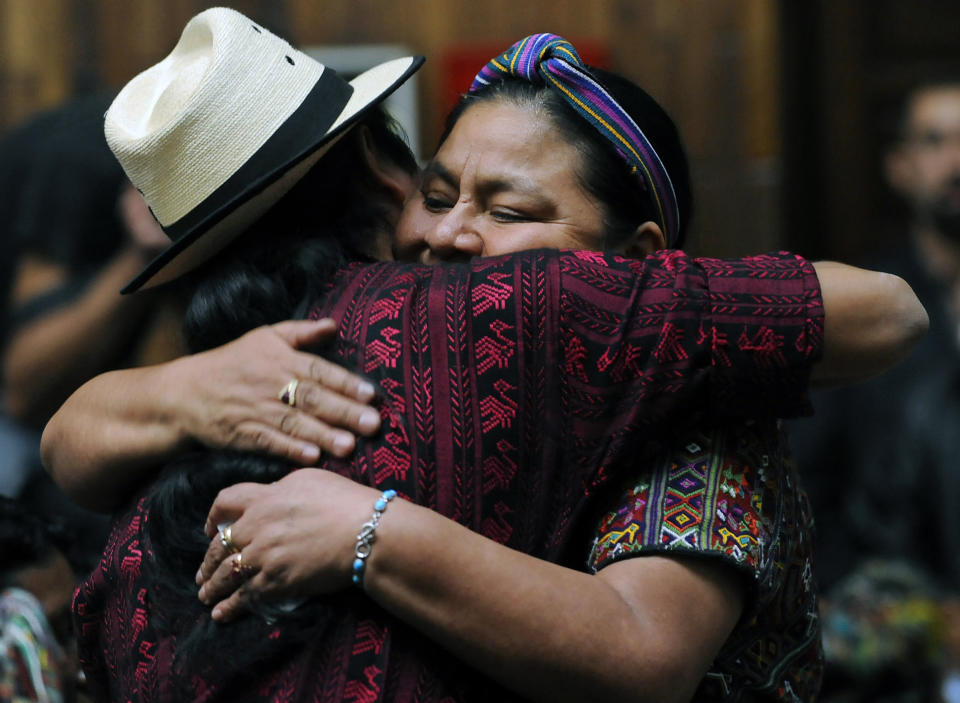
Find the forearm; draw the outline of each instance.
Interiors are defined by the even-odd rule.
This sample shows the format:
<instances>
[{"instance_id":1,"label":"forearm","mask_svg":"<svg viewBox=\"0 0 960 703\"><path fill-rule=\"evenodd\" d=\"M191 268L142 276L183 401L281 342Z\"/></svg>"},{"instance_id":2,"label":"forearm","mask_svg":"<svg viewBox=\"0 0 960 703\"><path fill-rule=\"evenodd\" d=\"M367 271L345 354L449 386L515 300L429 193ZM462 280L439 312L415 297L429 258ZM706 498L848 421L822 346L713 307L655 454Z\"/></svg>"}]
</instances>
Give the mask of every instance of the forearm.
<instances>
[{"instance_id":1,"label":"forearm","mask_svg":"<svg viewBox=\"0 0 960 703\"><path fill-rule=\"evenodd\" d=\"M811 378L818 385L840 384L863 380L882 372L905 359L926 332L928 325L927 313L908 284L895 275L861 269L834 262L818 262L814 264L820 282L824 306L824 352L822 361L814 366Z\"/></svg>"},{"instance_id":2,"label":"forearm","mask_svg":"<svg viewBox=\"0 0 960 703\"><path fill-rule=\"evenodd\" d=\"M720 621L704 616L712 607L701 598L702 609L696 614L676 611L669 599L689 586L698 597L712 598L716 593L699 590L703 584L684 564L654 557L630 560L630 586L627 590L604 578L571 570L501 546L428 510L396 500L387 510L365 574L365 590L374 600L498 682L532 699L545 701L620 700L688 701L736 619L737 608L731 620ZM631 592L643 595L630 601Z\"/></svg>"},{"instance_id":3,"label":"forearm","mask_svg":"<svg viewBox=\"0 0 960 703\"><path fill-rule=\"evenodd\" d=\"M110 372L90 380L74 393L48 423L42 439L43 462L63 489L75 500L95 509L111 509L157 465L196 443L203 446L269 453L302 464L316 463L322 450L342 456L353 450L352 436L337 427L364 434L376 431L380 418L374 409L363 405L374 394L368 383L299 348L321 343L336 331L334 322L328 321L292 321L258 328L223 346L151 367ZM299 379L294 408L279 398L278 392L292 379ZM331 412L311 414L321 404Z\"/></svg>"},{"instance_id":4,"label":"forearm","mask_svg":"<svg viewBox=\"0 0 960 703\"><path fill-rule=\"evenodd\" d=\"M689 700L743 612L745 588L738 573L720 560L651 555L620 560L591 575L540 560L496 543L422 506L396 498L383 512L361 584L369 597L457 657L507 687L536 700ZM271 483L237 483L220 491L208 514L204 530L211 541L197 575L200 601L212 606L212 619L226 622L249 608L248 598L269 602L334 592L349 586L356 536L380 492L324 469L301 469ZM238 590L236 551L250 572ZM218 525L231 523L230 538L218 534Z\"/></svg>"},{"instance_id":5,"label":"forearm","mask_svg":"<svg viewBox=\"0 0 960 703\"><path fill-rule=\"evenodd\" d=\"M179 386L175 374L177 361L158 366L114 371L93 378L72 394L46 425L41 439L41 455L45 467L60 487L70 498L88 509L106 512L116 507L165 460L192 445L183 414L175 405L180 397L174 390Z\"/></svg>"},{"instance_id":6,"label":"forearm","mask_svg":"<svg viewBox=\"0 0 960 703\"><path fill-rule=\"evenodd\" d=\"M55 410L72 391L84 381L103 370L125 345L132 345L131 332L149 306L149 297L121 297L118 291L144 264L143 255L131 250L116 257L77 299L64 307L25 325L12 336L4 356L4 381L6 410L13 416L30 423L40 424Z\"/></svg>"}]
</instances>

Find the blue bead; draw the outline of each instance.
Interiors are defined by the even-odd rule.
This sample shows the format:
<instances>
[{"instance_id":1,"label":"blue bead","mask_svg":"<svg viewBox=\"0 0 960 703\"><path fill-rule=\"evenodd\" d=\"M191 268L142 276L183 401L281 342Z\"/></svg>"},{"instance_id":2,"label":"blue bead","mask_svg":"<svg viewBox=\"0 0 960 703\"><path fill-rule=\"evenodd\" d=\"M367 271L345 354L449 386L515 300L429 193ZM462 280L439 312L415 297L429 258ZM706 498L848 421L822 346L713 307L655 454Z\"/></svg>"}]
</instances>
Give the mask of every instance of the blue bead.
<instances>
[{"instance_id":1,"label":"blue bead","mask_svg":"<svg viewBox=\"0 0 960 703\"><path fill-rule=\"evenodd\" d=\"M375 502L374 508L376 511L381 512L385 510L387 503L386 499L380 498Z\"/></svg>"},{"instance_id":2,"label":"blue bead","mask_svg":"<svg viewBox=\"0 0 960 703\"><path fill-rule=\"evenodd\" d=\"M397 493L394 489L389 489L383 493L383 497L388 501L396 497Z\"/></svg>"},{"instance_id":3,"label":"blue bead","mask_svg":"<svg viewBox=\"0 0 960 703\"><path fill-rule=\"evenodd\" d=\"M358 574L362 572L364 568L364 560L358 558L353 561L353 573Z\"/></svg>"},{"instance_id":4,"label":"blue bead","mask_svg":"<svg viewBox=\"0 0 960 703\"><path fill-rule=\"evenodd\" d=\"M358 585L360 585L361 581L361 577L357 574L353 574L352 579L353 584Z\"/></svg>"}]
</instances>

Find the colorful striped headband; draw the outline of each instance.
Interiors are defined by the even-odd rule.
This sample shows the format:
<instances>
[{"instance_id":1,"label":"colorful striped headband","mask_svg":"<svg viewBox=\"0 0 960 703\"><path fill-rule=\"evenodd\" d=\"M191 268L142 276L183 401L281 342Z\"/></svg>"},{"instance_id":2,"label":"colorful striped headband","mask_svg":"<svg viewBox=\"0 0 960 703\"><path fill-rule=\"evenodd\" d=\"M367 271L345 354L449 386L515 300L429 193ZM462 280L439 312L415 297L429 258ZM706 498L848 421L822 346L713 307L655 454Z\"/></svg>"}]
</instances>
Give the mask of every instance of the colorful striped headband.
<instances>
[{"instance_id":1,"label":"colorful striped headband","mask_svg":"<svg viewBox=\"0 0 960 703\"><path fill-rule=\"evenodd\" d=\"M516 43L505 53L491 60L477 75L470 88L471 93L491 84L511 77L537 84L545 84L558 90L566 101L613 145L635 173L639 173L658 210L668 246L674 246L679 239L679 212L676 194L670 176L652 145L631 117L597 81L591 77L575 49L570 43L557 35L544 33L529 36Z\"/></svg>"}]
</instances>

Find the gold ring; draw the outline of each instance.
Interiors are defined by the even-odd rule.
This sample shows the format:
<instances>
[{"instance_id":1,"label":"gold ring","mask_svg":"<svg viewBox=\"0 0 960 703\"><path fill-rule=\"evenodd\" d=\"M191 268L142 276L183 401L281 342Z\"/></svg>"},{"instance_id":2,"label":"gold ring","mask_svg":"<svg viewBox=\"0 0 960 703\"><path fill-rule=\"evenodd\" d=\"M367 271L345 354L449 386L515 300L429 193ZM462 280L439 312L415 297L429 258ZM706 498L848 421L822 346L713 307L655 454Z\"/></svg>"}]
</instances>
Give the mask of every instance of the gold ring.
<instances>
[{"instance_id":1,"label":"gold ring","mask_svg":"<svg viewBox=\"0 0 960 703\"><path fill-rule=\"evenodd\" d=\"M240 551L233 542L232 537L232 524L228 524L219 529L219 538L222 545L228 552L235 553Z\"/></svg>"},{"instance_id":2,"label":"gold ring","mask_svg":"<svg viewBox=\"0 0 960 703\"><path fill-rule=\"evenodd\" d=\"M283 388L278 395L280 401L292 407L296 407L296 392L299 384L299 380L295 378L288 382Z\"/></svg>"},{"instance_id":3,"label":"gold ring","mask_svg":"<svg viewBox=\"0 0 960 703\"><path fill-rule=\"evenodd\" d=\"M236 552L232 565L232 572L237 576L244 578L248 578L252 570L251 566L242 564L242 552Z\"/></svg>"}]
</instances>

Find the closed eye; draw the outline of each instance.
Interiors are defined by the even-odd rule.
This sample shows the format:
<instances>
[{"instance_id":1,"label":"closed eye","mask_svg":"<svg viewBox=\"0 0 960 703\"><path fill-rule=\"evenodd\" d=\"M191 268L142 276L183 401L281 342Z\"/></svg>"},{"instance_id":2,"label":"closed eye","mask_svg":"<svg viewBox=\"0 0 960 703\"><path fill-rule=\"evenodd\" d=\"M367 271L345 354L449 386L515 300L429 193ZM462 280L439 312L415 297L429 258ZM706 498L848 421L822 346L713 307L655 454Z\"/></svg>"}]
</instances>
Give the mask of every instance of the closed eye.
<instances>
[{"instance_id":1,"label":"closed eye","mask_svg":"<svg viewBox=\"0 0 960 703\"><path fill-rule=\"evenodd\" d=\"M505 223L513 223L537 221L537 219L525 214L513 211L495 210L489 214L497 221Z\"/></svg>"},{"instance_id":2,"label":"closed eye","mask_svg":"<svg viewBox=\"0 0 960 703\"><path fill-rule=\"evenodd\" d=\"M422 195L424 208L432 213L441 212L451 208L452 204L448 198L424 193Z\"/></svg>"}]
</instances>

